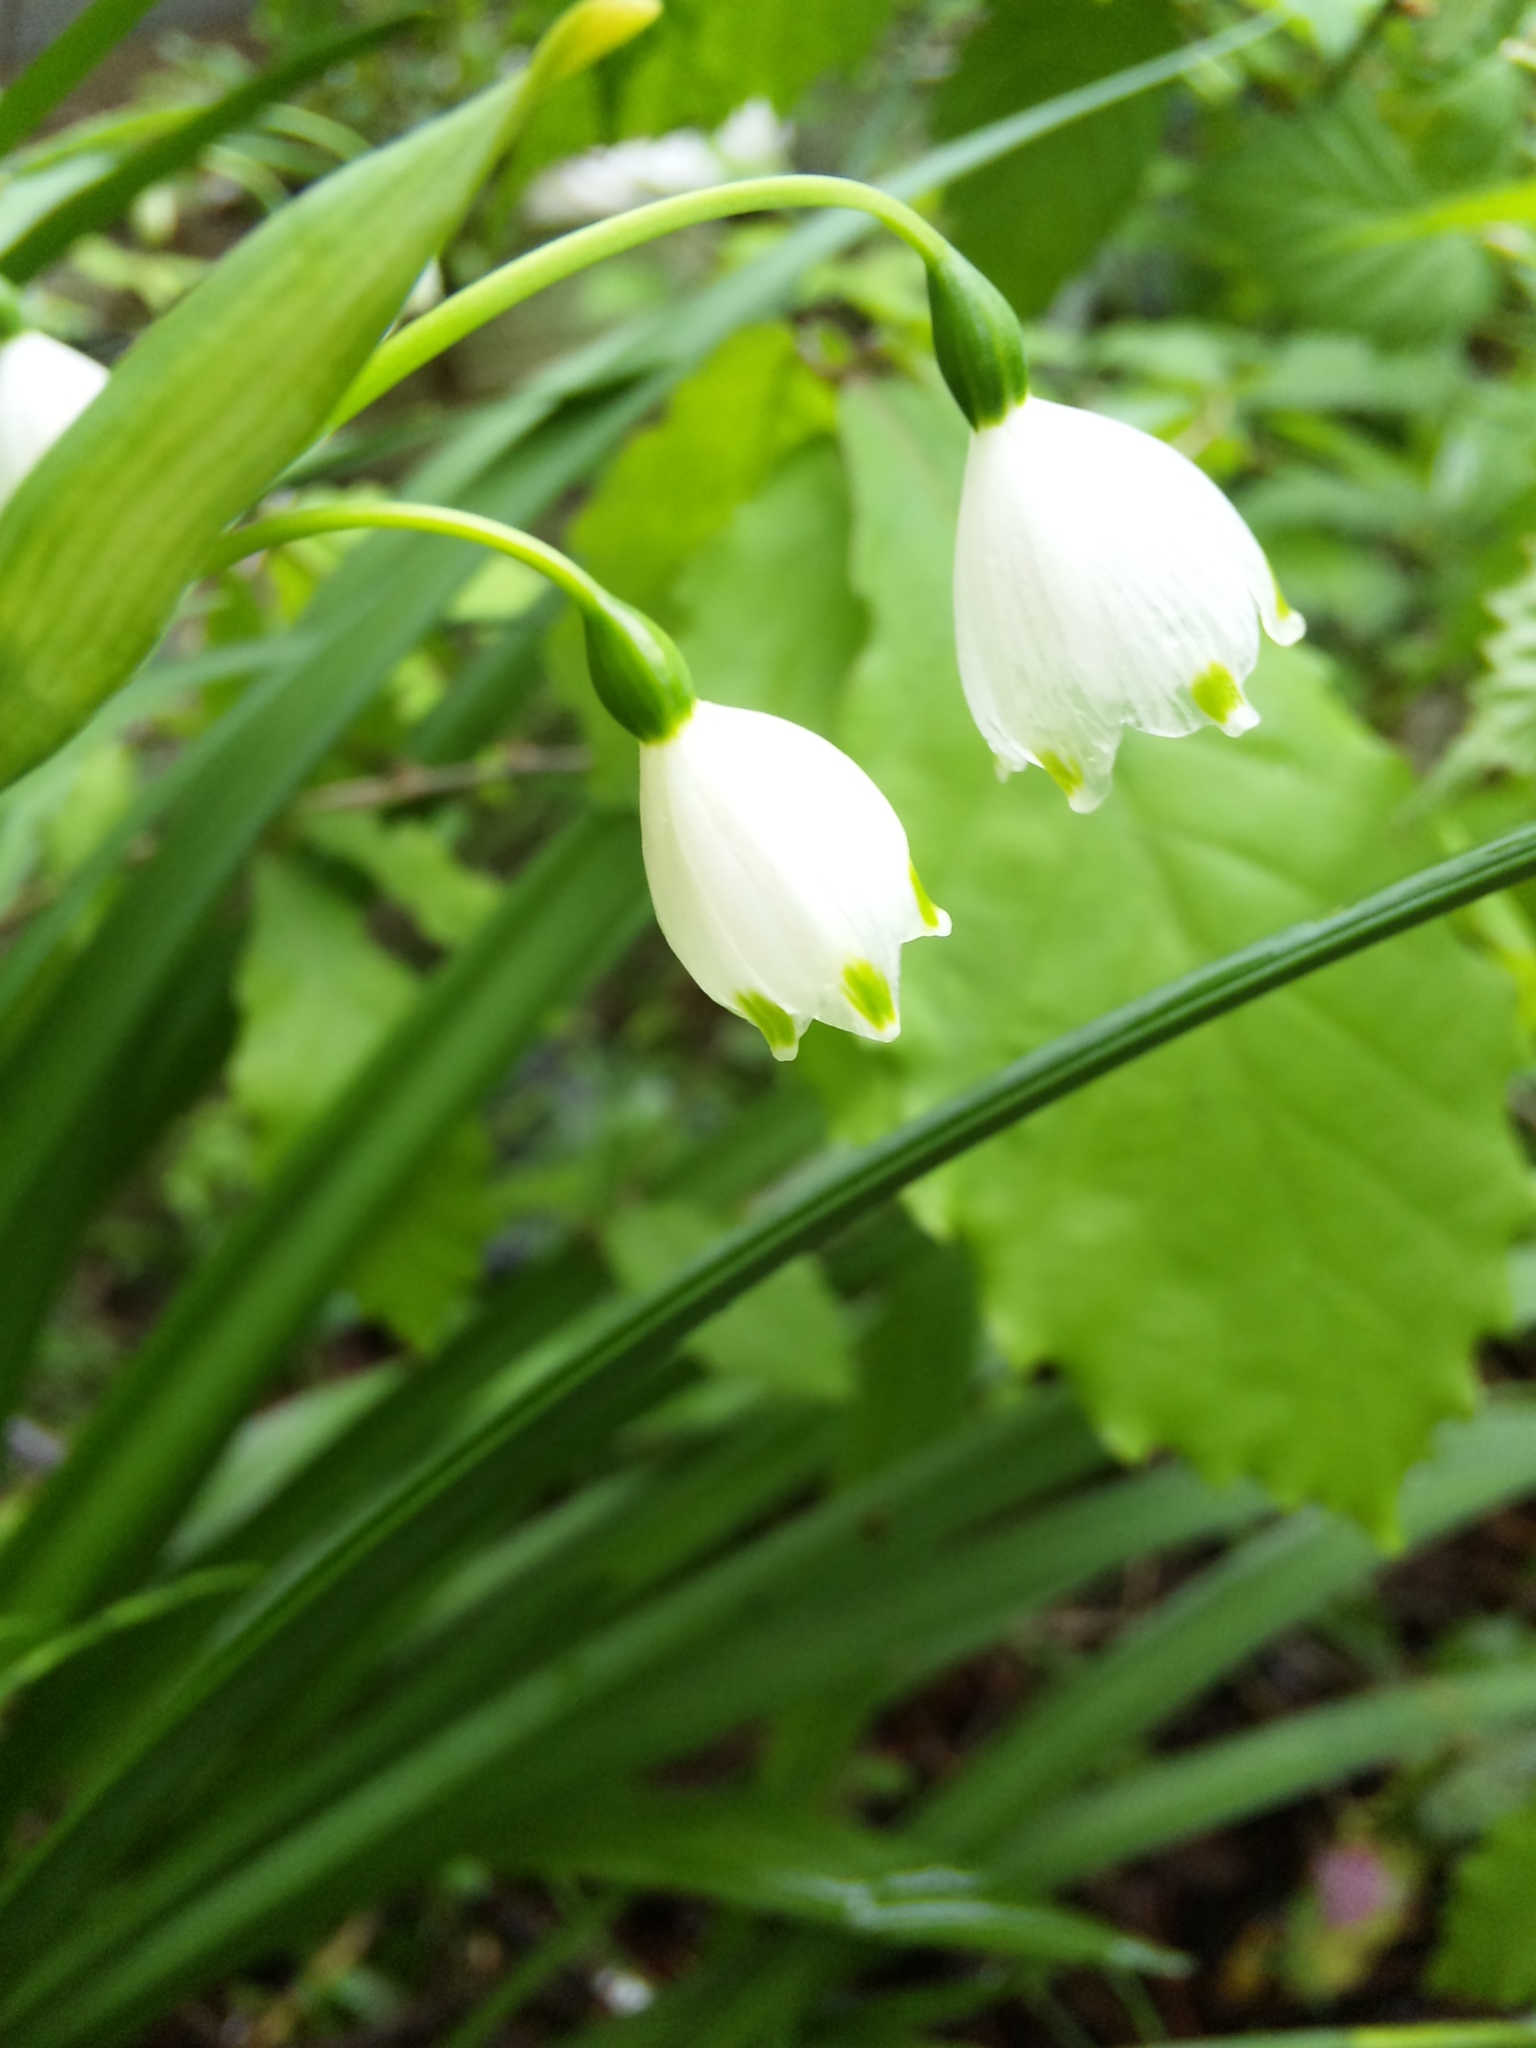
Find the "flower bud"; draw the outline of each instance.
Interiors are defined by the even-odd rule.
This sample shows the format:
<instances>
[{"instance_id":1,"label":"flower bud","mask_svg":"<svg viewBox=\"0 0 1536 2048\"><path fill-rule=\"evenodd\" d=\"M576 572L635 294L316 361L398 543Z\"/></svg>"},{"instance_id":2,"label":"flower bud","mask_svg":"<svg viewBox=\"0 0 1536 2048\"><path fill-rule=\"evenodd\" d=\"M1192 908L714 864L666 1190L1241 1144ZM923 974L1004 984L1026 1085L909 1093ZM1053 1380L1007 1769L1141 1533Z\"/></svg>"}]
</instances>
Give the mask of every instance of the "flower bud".
<instances>
[{"instance_id":1,"label":"flower bud","mask_svg":"<svg viewBox=\"0 0 1536 2048\"><path fill-rule=\"evenodd\" d=\"M653 743L668 739L685 722L696 700L685 662L674 643L658 626L634 609L606 595L584 608L583 617L588 665L597 696L616 721L642 742Z\"/></svg>"},{"instance_id":2,"label":"flower bud","mask_svg":"<svg viewBox=\"0 0 1536 2048\"><path fill-rule=\"evenodd\" d=\"M995 424L1024 399L1028 390L1028 371L1017 317L1006 299L986 277L955 250L947 246L928 260L928 288L936 360L957 403L973 429Z\"/></svg>"}]
</instances>

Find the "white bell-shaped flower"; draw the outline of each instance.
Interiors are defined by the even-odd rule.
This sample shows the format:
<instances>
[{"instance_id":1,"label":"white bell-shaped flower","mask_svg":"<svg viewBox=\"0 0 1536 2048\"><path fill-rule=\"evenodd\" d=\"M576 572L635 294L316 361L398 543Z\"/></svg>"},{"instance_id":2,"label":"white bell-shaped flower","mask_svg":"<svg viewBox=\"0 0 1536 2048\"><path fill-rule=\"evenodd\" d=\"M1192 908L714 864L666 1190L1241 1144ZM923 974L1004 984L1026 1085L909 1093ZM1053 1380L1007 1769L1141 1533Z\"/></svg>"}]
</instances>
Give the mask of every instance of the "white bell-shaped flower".
<instances>
[{"instance_id":1,"label":"white bell-shaped flower","mask_svg":"<svg viewBox=\"0 0 1536 2048\"><path fill-rule=\"evenodd\" d=\"M971 713L1005 773L1036 763L1050 772L1079 812L1094 809L1106 794L1123 728L1181 737L1210 722L1237 736L1259 722L1241 687L1258 659L1260 624L1282 645L1300 638L1305 622L1284 603L1259 544L1221 490L1181 453L1142 431L1104 416L1030 396L974 434L969 451L957 536L954 589L958 662Z\"/></svg>"},{"instance_id":2,"label":"white bell-shaped flower","mask_svg":"<svg viewBox=\"0 0 1536 2048\"><path fill-rule=\"evenodd\" d=\"M892 806L863 770L824 738L778 717L701 701L669 737L641 747L641 817L645 864L658 920L670 945L694 979L716 1001L759 1027L777 1059L792 1059L809 1021L816 1019L882 1042L897 1036L900 950L906 940L949 932L949 918L929 900L911 863L906 834Z\"/></svg>"},{"instance_id":3,"label":"white bell-shaped flower","mask_svg":"<svg viewBox=\"0 0 1536 2048\"><path fill-rule=\"evenodd\" d=\"M26 475L99 393L109 378L107 371L89 357L38 332L22 332L0 346L0 507L8 501Z\"/></svg>"}]
</instances>

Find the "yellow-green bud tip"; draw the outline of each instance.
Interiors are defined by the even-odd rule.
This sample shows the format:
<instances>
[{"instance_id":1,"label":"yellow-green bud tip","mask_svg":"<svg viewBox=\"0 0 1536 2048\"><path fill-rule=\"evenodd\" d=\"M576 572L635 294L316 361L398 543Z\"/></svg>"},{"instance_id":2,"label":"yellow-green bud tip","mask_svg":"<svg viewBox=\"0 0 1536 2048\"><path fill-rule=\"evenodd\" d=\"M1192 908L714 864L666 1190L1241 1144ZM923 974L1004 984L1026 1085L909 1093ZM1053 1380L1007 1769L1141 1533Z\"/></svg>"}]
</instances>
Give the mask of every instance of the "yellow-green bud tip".
<instances>
[{"instance_id":1,"label":"yellow-green bud tip","mask_svg":"<svg viewBox=\"0 0 1536 2048\"><path fill-rule=\"evenodd\" d=\"M540 40L533 55L530 80L536 90L545 90L582 72L650 26L662 14L661 0L583 0L558 17Z\"/></svg>"}]
</instances>

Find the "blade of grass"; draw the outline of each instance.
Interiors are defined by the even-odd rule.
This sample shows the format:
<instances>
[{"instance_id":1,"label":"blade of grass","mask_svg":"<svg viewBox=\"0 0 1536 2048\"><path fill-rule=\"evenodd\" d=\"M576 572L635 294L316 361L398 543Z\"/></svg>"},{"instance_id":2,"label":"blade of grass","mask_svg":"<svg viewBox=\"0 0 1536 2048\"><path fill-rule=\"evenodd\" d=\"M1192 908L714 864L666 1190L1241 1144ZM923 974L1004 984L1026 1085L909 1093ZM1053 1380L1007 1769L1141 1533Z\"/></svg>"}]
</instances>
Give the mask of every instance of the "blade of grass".
<instances>
[{"instance_id":1,"label":"blade of grass","mask_svg":"<svg viewBox=\"0 0 1536 2048\"><path fill-rule=\"evenodd\" d=\"M1381 1765L1431 1757L1455 1739L1536 1719L1536 1660L1527 1658L1498 1669L1395 1685L1343 1703L1310 1709L1117 1778L1103 1788L1051 1805L994 1852L995 1867L1032 1890L1054 1888L1281 1804Z\"/></svg>"},{"instance_id":2,"label":"blade of grass","mask_svg":"<svg viewBox=\"0 0 1536 2048\"><path fill-rule=\"evenodd\" d=\"M9 153L48 117L134 27L156 0L92 0L0 95L0 158Z\"/></svg>"},{"instance_id":3,"label":"blade of grass","mask_svg":"<svg viewBox=\"0 0 1536 2048\"><path fill-rule=\"evenodd\" d=\"M269 1188L185 1289L150 1342L116 1381L73 1451L0 1556L0 1584L15 1607L41 1616L78 1614L107 1587L128 1583L181 1514L210 1461L315 1310L350 1253L445 1128L474 1104L537 1032L550 1008L590 985L634 936L647 912L633 824L625 818L580 821L529 866L474 941L445 966L328 1115L286 1161Z\"/></svg>"},{"instance_id":4,"label":"blade of grass","mask_svg":"<svg viewBox=\"0 0 1536 2048\"><path fill-rule=\"evenodd\" d=\"M1120 1747L1148 1732L1283 1630L1315 1615L1340 1595L1367 1584L1381 1556L1363 1529L1316 1509L1290 1516L1240 1545L1027 1710L934 1799L921 1822L921 1835L936 1849L975 1858L1029 1822L1032 1812L1070 1792L1079 1780L1102 1769ZM1409 1475L1401 1498L1405 1540L1415 1548L1536 1488L1536 1407L1523 1399L1500 1399L1486 1415L1446 1430L1436 1459Z\"/></svg>"},{"instance_id":5,"label":"blade of grass","mask_svg":"<svg viewBox=\"0 0 1536 2048\"><path fill-rule=\"evenodd\" d=\"M193 163L210 144L247 122L253 114L339 65L392 40L429 19L423 14L405 14L314 40L280 62L260 72L172 130L134 150L89 185L69 195L0 254L0 269L14 284L25 284L62 256L79 236L113 226L140 191ZM0 101L0 127L9 98Z\"/></svg>"}]
</instances>

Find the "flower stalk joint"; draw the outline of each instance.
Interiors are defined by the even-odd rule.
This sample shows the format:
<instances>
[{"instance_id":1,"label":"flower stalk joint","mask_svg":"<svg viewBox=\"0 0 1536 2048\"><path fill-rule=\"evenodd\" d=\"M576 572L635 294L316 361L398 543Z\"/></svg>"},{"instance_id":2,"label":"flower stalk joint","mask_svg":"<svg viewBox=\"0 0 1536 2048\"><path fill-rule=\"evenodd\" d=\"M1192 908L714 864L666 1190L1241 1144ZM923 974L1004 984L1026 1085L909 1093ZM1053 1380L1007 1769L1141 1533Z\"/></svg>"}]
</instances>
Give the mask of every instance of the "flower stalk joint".
<instances>
[{"instance_id":1,"label":"flower stalk joint","mask_svg":"<svg viewBox=\"0 0 1536 2048\"><path fill-rule=\"evenodd\" d=\"M1008 301L976 267L948 245L928 258L927 271L935 356L954 398L972 427L978 430L1001 422L1028 395L1028 372L1018 320Z\"/></svg>"},{"instance_id":2,"label":"flower stalk joint","mask_svg":"<svg viewBox=\"0 0 1536 2048\"><path fill-rule=\"evenodd\" d=\"M587 657L593 685L601 702L615 720L641 742L652 744L669 739L689 720L696 698L687 667L673 641L647 617L604 593L583 607Z\"/></svg>"}]
</instances>

